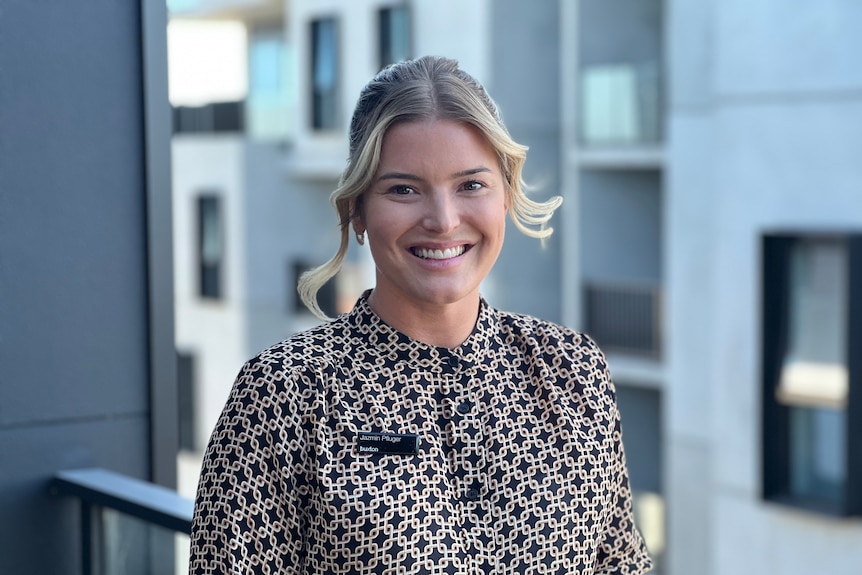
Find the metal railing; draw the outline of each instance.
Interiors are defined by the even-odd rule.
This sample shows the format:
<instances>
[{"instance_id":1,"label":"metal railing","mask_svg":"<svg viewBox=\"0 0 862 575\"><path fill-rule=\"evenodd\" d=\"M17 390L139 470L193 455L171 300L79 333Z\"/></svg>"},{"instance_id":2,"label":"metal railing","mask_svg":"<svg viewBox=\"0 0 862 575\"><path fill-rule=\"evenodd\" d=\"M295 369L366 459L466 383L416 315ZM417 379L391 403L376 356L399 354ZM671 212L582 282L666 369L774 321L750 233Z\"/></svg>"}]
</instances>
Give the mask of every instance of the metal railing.
<instances>
[{"instance_id":1,"label":"metal railing","mask_svg":"<svg viewBox=\"0 0 862 575\"><path fill-rule=\"evenodd\" d=\"M138 574L173 574L184 571L182 553L177 554L177 535L187 538L191 530L193 501L169 489L104 469L93 468L58 472L51 481L50 490L53 495L73 497L80 501L82 574L87 575L99 575L111 573Z\"/></svg>"},{"instance_id":2,"label":"metal railing","mask_svg":"<svg viewBox=\"0 0 862 575\"><path fill-rule=\"evenodd\" d=\"M585 331L606 351L613 351L655 358L659 358L661 354L661 289L659 284L651 284L596 282L587 282L584 286Z\"/></svg>"}]
</instances>

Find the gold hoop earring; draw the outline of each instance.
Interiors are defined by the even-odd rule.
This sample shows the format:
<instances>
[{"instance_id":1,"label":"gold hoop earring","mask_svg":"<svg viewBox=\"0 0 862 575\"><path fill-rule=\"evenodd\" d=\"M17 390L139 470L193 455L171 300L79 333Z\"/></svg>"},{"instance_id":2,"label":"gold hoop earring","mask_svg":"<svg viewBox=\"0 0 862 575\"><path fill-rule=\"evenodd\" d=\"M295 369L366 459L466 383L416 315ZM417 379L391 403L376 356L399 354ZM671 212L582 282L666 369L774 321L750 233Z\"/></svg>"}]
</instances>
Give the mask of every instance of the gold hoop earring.
<instances>
[{"instance_id":1,"label":"gold hoop earring","mask_svg":"<svg viewBox=\"0 0 862 575\"><path fill-rule=\"evenodd\" d=\"M359 245L364 245L365 241L365 237L363 232L355 231L357 241Z\"/></svg>"}]
</instances>

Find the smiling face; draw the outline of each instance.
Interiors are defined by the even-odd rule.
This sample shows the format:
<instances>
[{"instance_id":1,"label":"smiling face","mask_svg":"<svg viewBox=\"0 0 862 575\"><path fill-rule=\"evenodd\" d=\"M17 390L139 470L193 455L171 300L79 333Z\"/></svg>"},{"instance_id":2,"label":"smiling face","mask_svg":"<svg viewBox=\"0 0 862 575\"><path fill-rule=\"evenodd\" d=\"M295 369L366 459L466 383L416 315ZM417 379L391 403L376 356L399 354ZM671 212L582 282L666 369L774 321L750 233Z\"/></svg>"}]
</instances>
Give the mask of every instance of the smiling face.
<instances>
[{"instance_id":1,"label":"smiling face","mask_svg":"<svg viewBox=\"0 0 862 575\"><path fill-rule=\"evenodd\" d=\"M503 242L508 204L506 186L494 150L477 129L469 125L448 120L430 120L396 124L388 130L383 140L379 165L370 187L363 195L354 226L358 232L366 232L376 267L377 282L370 301L382 318L420 315L445 309L458 310L474 318L478 308L480 283L490 271L500 252Z\"/></svg>"}]
</instances>

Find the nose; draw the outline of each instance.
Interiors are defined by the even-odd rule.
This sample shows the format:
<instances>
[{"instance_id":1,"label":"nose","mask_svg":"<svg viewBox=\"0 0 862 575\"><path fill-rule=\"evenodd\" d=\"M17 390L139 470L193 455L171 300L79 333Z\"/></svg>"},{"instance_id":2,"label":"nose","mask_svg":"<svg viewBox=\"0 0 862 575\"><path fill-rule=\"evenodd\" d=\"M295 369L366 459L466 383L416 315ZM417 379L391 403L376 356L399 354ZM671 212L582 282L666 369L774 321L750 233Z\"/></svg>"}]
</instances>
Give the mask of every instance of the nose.
<instances>
[{"instance_id":1,"label":"nose","mask_svg":"<svg viewBox=\"0 0 862 575\"><path fill-rule=\"evenodd\" d=\"M450 232L456 229L460 222L460 217L457 199L450 194L441 192L428 194L425 208L426 212L424 216L423 223L424 227L430 231L443 234Z\"/></svg>"}]
</instances>

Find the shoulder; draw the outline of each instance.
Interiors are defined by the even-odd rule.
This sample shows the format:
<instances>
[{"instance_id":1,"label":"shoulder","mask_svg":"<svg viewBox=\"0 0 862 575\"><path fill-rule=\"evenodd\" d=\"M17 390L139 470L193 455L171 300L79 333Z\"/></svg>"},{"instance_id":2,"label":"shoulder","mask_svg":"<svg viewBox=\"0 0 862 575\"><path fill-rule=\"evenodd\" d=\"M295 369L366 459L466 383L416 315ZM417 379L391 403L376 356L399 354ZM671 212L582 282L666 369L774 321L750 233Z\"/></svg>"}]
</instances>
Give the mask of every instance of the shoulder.
<instances>
[{"instance_id":1,"label":"shoulder","mask_svg":"<svg viewBox=\"0 0 862 575\"><path fill-rule=\"evenodd\" d=\"M328 322L298 333L265 349L245 363L238 378L291 380L295 383L301 383L314 375L328 370L346 361L354 348L362 343L361 335L353 329L347 315L342 315Z\"/></svg>"},{"instance_id":2,"label":"shoulder","mask_svg":"<svg viewBox=\"0 0 862 575\"><path fill-rule=\"evenodd\" d=\"M256 364L277 366L285 370L311 365L323 365L340 361L347 354L349 349L356 343L357 337L351 332L347 316L342 315L328 322L307 330L298 333L266 349L250 360L247 364Z\"/></svg>"},{"instance_id":3,"label":"shoulder","mask_svg":"<svg viewBox=\"0 0 862 575\"><path fill-rule=\"evenodd\" d=\"M532 377L551 382L566 395L584 401L596 402L593 406L596 410L613 415L615 411L616 395L604 353L590 336L567 327L530 316L508 312L497 312L500 330L500 340L504 345L517 347L525 362L528 372Z\"/></svg>"},{"instance_id":4,"label":"shoulder","mask_svg":"<svg viewBox=\"0 0 862 575\"><path fill-rule=\"evenodd\" d=\"M543 355L576 360L585 360L605 366L605 359L603 354L596 344L588 335L558 324L527 315L501 311L496 311L502 340L516 342L522 346L531 347L541 351Z\"/></svg>"},{"instance_id":5,"label":"shoulder","mask_svg":"<svg viewBox=\"0 0 862 575\"><path fill-rule=\"evenodd\" d=\"M356 342L344 317L340 316L332 321L296 334L264 350L244 363L235 380L228 404L243 409L290 405L290 412L297 413L305 411L316 396L324 374L343 362Z\"/></svg>"}]
</instances>

